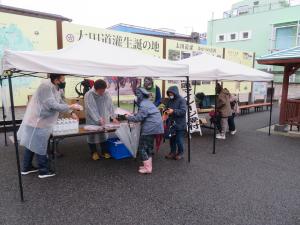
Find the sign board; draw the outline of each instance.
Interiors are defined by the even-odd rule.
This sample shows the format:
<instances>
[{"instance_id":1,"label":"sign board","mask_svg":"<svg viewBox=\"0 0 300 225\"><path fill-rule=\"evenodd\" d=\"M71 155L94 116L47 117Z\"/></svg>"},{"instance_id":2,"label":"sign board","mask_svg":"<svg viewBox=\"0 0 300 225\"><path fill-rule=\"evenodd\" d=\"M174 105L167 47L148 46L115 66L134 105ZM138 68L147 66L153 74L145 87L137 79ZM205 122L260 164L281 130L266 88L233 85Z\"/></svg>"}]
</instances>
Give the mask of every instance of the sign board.
<instances>
[{"instance_id":1,"label":"sign board","mask_svg":"<svg viewBox=\"0 0 300 225\"><path fill-rule=\"evenodd\" d=\"M253 82L252 97L254 98L252 99L253 101L258 100L262 100L266 99L267 95L267 83L263 82Z\"/></svg>"},{"instance_id":2,"label":"sign board","mask_svg":"<svg viewBox=\"0 0 300 225\"><path fill-rule=\"evenodd\" d=\"M78 25L67 22L63 22L63 46L65 47L72 43L82 39L83 38L87 38L110 44L121 47L128 48L140 51L144 53L152 55L157 57L162 58L163 54L163 39L161 38L154 37L123 32L115 31L106 29L102 29L94 27Z\"/></svg>"},{"instance_id":3,"label":"sign board","mask_svg":"<svg viewBox=\"0 0 300 225\"><path fill-rule=\"evenodd\" d=\"M166 43L166 55L167 59L174 61L180 60L201 54L201 52L202 52L215 56L222 58L223 58L223 48L215 47L204 45L202 45L195 43L181 41L171 40L167 40Z\"/></svg>"},{"instance_id":4,"label":"sign board","mask_svg":"<svg viewBox=\"0 0 300 225\"><path fill-rule=\"evenodd\" d=\"M234 49L230 49L226 48L225 50L225 54L224 59L241 64L246 66L253 67L254 59L254 52L243 51Z\"/></svg>"},{"instance_id":5,"label":"sign board","mask_svg":"<svg viewBox=\"0 0 300 225\"><path fill-rule=\"evenodd\" d=\"M188 92L188 88L189 88L190 96L190 101L188 102L188 106L190 110L189 116L188 113L187 114L187 118L189 117L190 119L190 124L187 125L190 127L190 133L199 132L201 136L202 134L202 129L201 131L200 121L198 115L198 113L195 101L195 97L192 91L192 87L190 82L188 85L186 81L181 81L180 86L180 95L187 101Z\"/></svg>"},{"instance_id":6,"label":"sign board","mask_svg":"<svg viewBox=\"0 0 300 225\"><path fill-rule=\"evenodd\" d=\"M74 24L67 22L63 22L63 46L65 47L83 38L88 38L105 43L113 45L120 47L127 48L139 51L159 58L163 58L163 39L161 38L135 34L104 29L93 27ZM136 78L120 77L119 80L119 85L120 95L122 99L128 100L128 95L133 95L133 91L141 84L141 80ZM108 86L108 92L113 96L117 96L117 77L106 77L102 78L107 82ZM73 78L67 80L69 86L74 86L82 80L82 78ZM77 94L71 89L67 89L66 95L73 97ZM99 78L91 78L94 79L100 79Z\"/></svg>"}]
</instances>

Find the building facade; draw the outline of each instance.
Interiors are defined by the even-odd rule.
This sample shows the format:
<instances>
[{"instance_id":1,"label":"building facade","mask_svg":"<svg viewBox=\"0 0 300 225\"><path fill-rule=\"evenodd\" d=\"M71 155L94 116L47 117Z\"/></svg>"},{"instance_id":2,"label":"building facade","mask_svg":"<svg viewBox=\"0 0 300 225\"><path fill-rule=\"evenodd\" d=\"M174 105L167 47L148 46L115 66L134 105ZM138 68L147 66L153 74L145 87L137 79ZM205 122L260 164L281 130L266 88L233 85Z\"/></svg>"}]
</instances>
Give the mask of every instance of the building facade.
<instances>
[{"instance_id":1,"label":"building facade","mask_svg":"<svg viewBox=\"0 0 300 225\"><path fill-rule=\"evenodd\" d=\"M197 43L205 45L206 43L206 33L202 33L200 34L196 32L193 32L189 35L184 34L176 33L176 31L171 29L166 28L156 29L149 28L132 25L128 24L120 23L107 28L108 29L124 32L139 34L153 36L164 38L172 39L182 41Z\"/></svg>"},{"instance_id":2,"label":"building facade","mask_svg":"<svg viewBox=\"0 0 300 225\"><path fill-rule=\"evenodd\" d=\"M231 10L224 12L222 19L217 19L209 21L208 24L207 39L208 45L238 49L245 51L251 51L255 52L257 57L285 49L300 45L300 1L293 0L289 1L279 0L244 0L233 5ZM255 67L259 69L271 72L275 74L275 82L282 82L282 68L274 66L265 66L256 64ZM291 83L300 83L300 75L298 74L291 77Z\"/></svg>"}]
</instances>

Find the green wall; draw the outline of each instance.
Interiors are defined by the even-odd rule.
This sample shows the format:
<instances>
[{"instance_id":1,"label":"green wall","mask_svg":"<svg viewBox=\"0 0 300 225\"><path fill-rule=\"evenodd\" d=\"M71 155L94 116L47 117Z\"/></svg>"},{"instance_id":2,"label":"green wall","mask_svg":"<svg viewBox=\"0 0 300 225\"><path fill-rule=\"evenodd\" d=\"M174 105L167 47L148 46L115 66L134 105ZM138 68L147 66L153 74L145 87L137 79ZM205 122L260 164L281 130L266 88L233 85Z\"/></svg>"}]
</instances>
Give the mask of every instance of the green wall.
<instances>
[{"instance_id":1,"label":"green wall","mask_svg":"<svg viewBox=\"0 0 300 225\"><path fill-rule=\"evenodd\" d=\"M244 15L223 19L219 19L208 22L208 28L207 33L208 41L208 45L230 48L238 49L246 51L253 51L256 53L256 57L266 54L268 54L271 47L271 40L272 24L286 23L288 22L300 20L300 6L295 6L291 7L263 12L252 14ZM252 35L251 39L247 40L239 41L216 42L216 38L218 34L234 32L240 32L243 31L251 31ZM262 68L261 66L257 66L257 68Z\"/></svg>"}]
</instances>

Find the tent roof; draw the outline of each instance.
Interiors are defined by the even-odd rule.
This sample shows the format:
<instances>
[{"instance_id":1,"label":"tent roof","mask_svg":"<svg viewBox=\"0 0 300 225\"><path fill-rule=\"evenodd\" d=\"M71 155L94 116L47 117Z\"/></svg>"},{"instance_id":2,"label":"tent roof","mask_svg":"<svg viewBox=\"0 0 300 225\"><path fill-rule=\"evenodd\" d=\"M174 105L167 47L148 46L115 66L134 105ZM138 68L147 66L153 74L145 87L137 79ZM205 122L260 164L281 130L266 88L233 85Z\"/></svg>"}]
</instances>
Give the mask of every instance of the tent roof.
<instances>
[{"instance_id":1,"label":"tent roof","mask_svg":"<svg viewBox=\"0 0 300 225\"><path fill-rule=\"evenodd\" d=\"M44 52L34 51L17 51L5 50L2 62L2 70L17 70L30 72L53 73L90 76L122 76L141 77L145 76L164 77L186 76L188 72L188 65L181 65L142 53L135 50L123 48L88 39L83 39L65 48L60 50Z\"/></svg>"},{"instance_id":2,"label":"tent roof","mask_svg":"<svg viewBox=\"0 0 300 225\"><path fill-rule=\"evenodd\" d=\"M296 47L280 51L278 51L274 53L262 56L258 58L257 59L258 63L262 64L273 65L274 65L295 64L300 63L300 46L298 46Z\"/></svg>"},{"instance_id":3,"label":"tent roof","mask_svg":"<svg viewBox=\"0 0 300 225\"><path fill-rule=\"evenodd\" d=\"M228 81L232 80L237 81L269 81L273 80L273 75L262 71L251 68L246 66L213 56L203 53L203 54L185 59L177 62L177 63L181 64L185 64L189 65L189 72L190 80L210 80L208 81L217 80L221 80Z\"/></svg>"}]
</instances>

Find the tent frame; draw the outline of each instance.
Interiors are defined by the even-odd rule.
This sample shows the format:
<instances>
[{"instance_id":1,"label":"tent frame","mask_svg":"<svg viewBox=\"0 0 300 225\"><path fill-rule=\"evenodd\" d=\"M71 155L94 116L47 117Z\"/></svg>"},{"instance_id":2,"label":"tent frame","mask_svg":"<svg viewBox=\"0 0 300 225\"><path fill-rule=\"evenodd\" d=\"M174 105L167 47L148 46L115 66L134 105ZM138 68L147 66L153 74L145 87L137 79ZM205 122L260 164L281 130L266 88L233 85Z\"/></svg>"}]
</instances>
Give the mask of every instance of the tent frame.
<instances>
[{"instance_id":1,"label":"tent frame","mask_svg":"<svg viewBox=\"0 0 300 225\"><path fill-rule=\"evenodd\" d=\"M33 73L26 74L20 71L10 70L4 71L4 74L1 76L0 74L1 84L2 84L3 77L4 79L8 79L9 91L11 106L10 105L12 117L13 133L13 138L15 150L17 165L18 182L21 202L24 202L24 195L22 177L21 172L20 161L19 150L19 146L17 138L17 130L15 114L15 109L12 84L12 79L15 75L13 74L17 72L23 76L30 76L37 77L41 78L39 76L35 76L33 75L37 73L35 72L31 72ZM189 116L188 117L188 161L190 164L191 158L191 151L190 147L191 143L190 136L190 120ZM189 104L190 100L190 91L189 82L190 84L189 76L186 76L186 81L188 86L187 91L187 111L188 115L190 114L190 108L188 104ZM118 107L120 106L119 91L119 77L118 79L118 85L117 83L118 91L117 89L118 97ZM6 130L5 128L5 138L6 136ZM73 75L67 75L70 76L75 76ZM19 76L15 76L16 77L21 77ZM3 109L4 111L4 107L2 107Z\"/></svg>"},{"instance_id":2,"label":"tent frame","mask_svg":"<svg viewBox=\"0 0 300 225\"><path fill-rule=\"evenodd\" d=\"M7 135L6 120L7 116L6 115L4 104L3 99L2 102L2 112L3 126L4 132L5 146L8 146L7 139ZM3 80L1 76L0 77L0 85L2 90L3 86L3 82L2 82Z\"/></svg>"}]
</instances>

